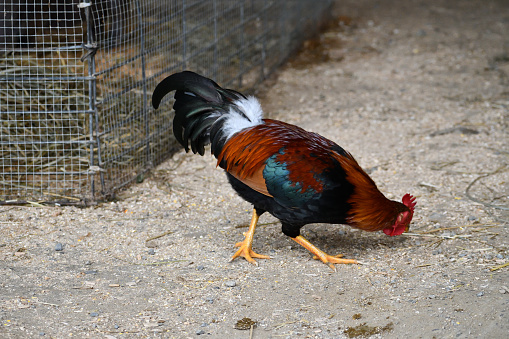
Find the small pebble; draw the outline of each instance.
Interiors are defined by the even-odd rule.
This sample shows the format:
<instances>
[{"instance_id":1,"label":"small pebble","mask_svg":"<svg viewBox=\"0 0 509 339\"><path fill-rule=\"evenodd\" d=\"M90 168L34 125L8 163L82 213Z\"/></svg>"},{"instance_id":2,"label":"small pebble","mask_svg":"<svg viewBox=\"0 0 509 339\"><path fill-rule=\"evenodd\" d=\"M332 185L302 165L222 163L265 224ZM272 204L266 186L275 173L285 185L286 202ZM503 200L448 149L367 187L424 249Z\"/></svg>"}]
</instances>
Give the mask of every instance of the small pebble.
<instances>
[{"instance_id":1,"label":"small pebble","mask_svg":"<svg viewBox=\"0 0 509 339\"><path fill-rule=\"evenodd\" d=\"M231 281L227 281L225 282L225 286L230 287L234 287L236 286L236 282L232 280Z\"/></svg>"},{"instance_id":2,"label":"small pebble","mask_svg":"<svg viewBox=\"0 0 509 339\"><path fill-rule=\"evenodd\" d=\"M214 299L210 297L208 297L207 296L206 301L212 304L214 301Z\"/></svg>"},{"instance_id":3,"label":"small pebble","mask_svg":"<svg viewBox=\"0 0 509 339\"><path fill-rule=\"evenodd\" d=\"M208 323L203 323L202 322L201 327L205 327L208 326Z\"/></svg>"},{"instance_id":4,"label":"small pebble","mask_svg":"<svg viewBox=\"0 0 509 339\"><path fill-rule=\"evenodd\" d=\"M496 258L497 257L498 259L502 259L505 257L501 254L497 254Z\"/></svg>"},{"instance_id":5,"label":"small pebble","mask_svg":"<svg viewBox=\"0 0 509 339\"><path fill-rule=\"evenodd\" d=\"M417 31L416 36L421 37L423 37L427 35L426 31L422 30L424 29L419 29L421 30Z\"/></svg>"},{"instance_id":6,"label":"small pebble","mask_svg":"<svg viewBox=\"0 0 509 339\"><path fill-rule=\"evenodd\" d=\"M64 247L62 243L57 243L55 246L55 251L63 251L63 247Z\"/></svg>"},{"instance_id":7,"label":"small pebble","mask_svg":"<svg viewBox=\"0 0 509 339\"><path fill-rule=\"evenodd\" d=\"M199 264L196 268L196 270L200 270L198 271L204 270L204 266L200 265Z\"/></svg>"},{"instance_id":8,"label":"small pebble","mask_svg":"<svg viewBox=\"0 0 509 339\"><path fill-rule=\"evenodd\" d=\"M154 248L150 248L148 251L148 254L151 255L155 255L155 251Z\"/></svg>"},{"instance_id":9,"label":"small pebble","mask_svg":"<svg viewBox=\"0 0 509 339\"><path fill-rule=\"evenodd\" d=\"M88 270L83 273L87 274L96 274L99 272L96 270Z\"/></svg>"},{"instance_id":10,"label":"small pebble","mask_svg":"<svg viewBox=\"0 0 509 339\"><path fill-rule=\"evenodd\" d=\"M99 313L97 312L91 312L90 315L92 317L98 317Z\"/></svg>"},{"instance_id":11,"label":"small pebble","mask_svg":"<svg viewBox=\"0 0 509 339\"><path fill-rule=\"evenodd\" d=\"M470 222L476 221L477 219L477 217L473 216L468 216L467 220Z\"/></svg>"},{"instance_id":12,"label":"small pebble","mask_svg":"<svg viewBox=\"0 0 509 339\"><path fill-rule=\"evenodd\" d=\"M198 335L206 334L205 333L205 331L200 329L201 330L197 330L196 333Z\"/></svg>"},{"instance_id":13,"label":"small pebble","mask_svg":"<svg viewBox=\"0 0 509 339\"><path fill-rule=\"evenodd\" d=\"M482 297L484 295L484 291L482 291L478 293L477 296L478 297Z\"/></svg>"},{"instance_id":14,"label":"small pebble","mask_svg":"<svg viewBox=\"0 0 509 339\"><path fill-rule=\"evenodd\" d=\"M119 329L121 327L118 325L114 325L115 330L116 329Z\"/></svg>"},{"instance_id":15,"label":"small pebble","mask_svg":"<svg viewBox=\"0 0 509 339\"><path fill-rule=\"evenodd\" d=\"M45 332L40 332L39 334L40 336L44 336L45 334Z\"/></svg>"}]
</instances>

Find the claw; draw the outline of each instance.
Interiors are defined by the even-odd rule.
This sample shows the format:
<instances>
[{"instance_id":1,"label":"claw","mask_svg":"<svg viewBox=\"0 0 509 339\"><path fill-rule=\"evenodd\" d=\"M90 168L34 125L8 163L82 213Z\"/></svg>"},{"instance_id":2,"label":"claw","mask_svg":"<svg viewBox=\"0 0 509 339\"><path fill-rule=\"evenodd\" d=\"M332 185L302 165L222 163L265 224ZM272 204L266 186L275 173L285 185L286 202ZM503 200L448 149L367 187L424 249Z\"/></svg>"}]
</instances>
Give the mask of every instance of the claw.
<instances>
[{"instance_id":1,"label":"claw","mask_svg":"<svg viewBox=\"0 0 509 339\"><path fill-rule=\"evenodd\" d=\"M357 260L351 259L340 259L344 256L342 254L334 255L336 256L329 255L324 252L320 250L303 237L300 235L292 239L307 249L313 254L314 254L313 259L318 259L329 266L332 270L336 271L334 264L358 264Z\"/></svg>"},{"instance_id":2,"label":"claw","mask_svg":"<svg viewBox=\"0 0 509 339\"><path fill-rule=\"evenodd\" d=\"M270 257L266 255L262 255L257 253L252 250L251 245L246 243L246 241L244 241L236 244L235 246L241 248L231 257L230 262L234 260L236 258L240 256L240 257L244 257L247 261L255 265L256 266L258 266L258 263L252 258L266 259L270 259Z\"/></svg>"},{"instance_id":3,"label":"claw","mask_svg":"<svg viewBox=\"0 0 509 339\"><path fill-rule=\"evenodd\" d=\"M248 232L243 233L245 237L244 241L236 243L234 247L240 247L230 260L230 262L239 257L243 257L249 262L254 265L258 266L258 263L252 258L266 259L270 259L270 257L266 255L263 255L256 253L252 250L252 246L253 238L257 222L259 217L254 208L252 219L249 228Z\"/></svg>"}]
</instances>

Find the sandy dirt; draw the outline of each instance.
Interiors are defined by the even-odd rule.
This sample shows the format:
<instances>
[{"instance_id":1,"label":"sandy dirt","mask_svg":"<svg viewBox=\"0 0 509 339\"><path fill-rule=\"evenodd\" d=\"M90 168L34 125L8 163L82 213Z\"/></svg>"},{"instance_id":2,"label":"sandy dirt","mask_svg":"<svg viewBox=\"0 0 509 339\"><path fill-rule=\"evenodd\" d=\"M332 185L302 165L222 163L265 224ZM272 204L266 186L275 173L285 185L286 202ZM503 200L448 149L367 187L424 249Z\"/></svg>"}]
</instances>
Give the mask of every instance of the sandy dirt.
<instances>
[{"instance_id":1,"label":"sandy dirt","mask_svg":"<svg viewBox=\"0 0 509 339\"><path fill-rule=\"evenodd\" d=\"M362 261L364 265L342 265L334 272L280 232L281 225L271 215L263 215L254 240L254 251L272 256L255 267L242 259L228 262L251 217L251 206L236 195L211 156L201 157L181 152L154 170L152 176L120 193L118 200L83 209L74 207L0 206L0 338L159 338L351 338L359 336L381 338L506 338L509 332L509 265L509 230L509 7L505 1L347 1L337 2L334 24L266 84L259 96L269 117L287 121L328 137L352 152L388 197L399 200L406 192L417 196L418 205L409 235L395 237L359 231L343 225L308 225L302 233L322 250Z\"/></svg>"}]
</instances>

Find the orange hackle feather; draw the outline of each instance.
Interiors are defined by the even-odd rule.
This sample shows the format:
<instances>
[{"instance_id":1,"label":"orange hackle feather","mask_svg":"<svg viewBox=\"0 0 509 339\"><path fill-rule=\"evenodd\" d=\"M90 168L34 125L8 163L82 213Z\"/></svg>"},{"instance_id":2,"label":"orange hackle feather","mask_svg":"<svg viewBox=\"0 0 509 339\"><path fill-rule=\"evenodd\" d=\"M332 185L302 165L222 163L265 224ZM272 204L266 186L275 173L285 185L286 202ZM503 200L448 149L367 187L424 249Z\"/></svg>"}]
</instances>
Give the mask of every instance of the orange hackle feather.
<instances>
[{"instance_id":1,"label":"orange hackle feather","mask_svg":"<svg viewBox=\"0 0 509 339\"><path fill-rule=\"evenodd\" d=\"M402 204L388 199L379 191L375 183L369 176L360 166L350 153L345 156L336 154L335 157L342 167L345 172L348 181L354 186L354 190L348 200L351 206L347 219L348 224L354 227L367 231L377 231L392 226L400 213L409 209Z\"/></svg>"}]
</instances>

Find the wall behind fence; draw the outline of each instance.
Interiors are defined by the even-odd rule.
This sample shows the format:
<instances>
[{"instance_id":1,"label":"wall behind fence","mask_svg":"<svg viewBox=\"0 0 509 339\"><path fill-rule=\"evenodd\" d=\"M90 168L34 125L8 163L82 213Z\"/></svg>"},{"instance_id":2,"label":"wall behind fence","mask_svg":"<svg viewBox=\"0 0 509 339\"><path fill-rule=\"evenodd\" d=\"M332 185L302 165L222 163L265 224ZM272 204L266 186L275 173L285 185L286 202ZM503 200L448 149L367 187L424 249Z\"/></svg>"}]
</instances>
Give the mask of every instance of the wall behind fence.
<instances>
[{"instance_id":1,"label":"wall behind fence","mask_svg":"<svg viewBox=\"0 0 509 339\"><path fill-rule=\"evenodd\" d=\"M148 0L56 1L43 5L38 0L25 0L23 4L18 1L0 3L0 13L7 13L0 20L0 203L27 201L51 201L63 203L79 203L112 197L118 189L132 182L172 154L176 144L171 132L171 98L157 110L152 110L150 102L151 92L159 81L173 72L188 69L213 78L223 86L250 91L287 58L308 37L315 32L330 9L331 0L293 0L289 1L265 0Z\"/></svg>"}]
</instances>

